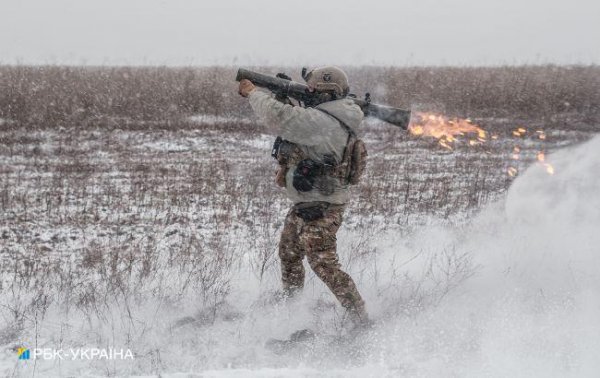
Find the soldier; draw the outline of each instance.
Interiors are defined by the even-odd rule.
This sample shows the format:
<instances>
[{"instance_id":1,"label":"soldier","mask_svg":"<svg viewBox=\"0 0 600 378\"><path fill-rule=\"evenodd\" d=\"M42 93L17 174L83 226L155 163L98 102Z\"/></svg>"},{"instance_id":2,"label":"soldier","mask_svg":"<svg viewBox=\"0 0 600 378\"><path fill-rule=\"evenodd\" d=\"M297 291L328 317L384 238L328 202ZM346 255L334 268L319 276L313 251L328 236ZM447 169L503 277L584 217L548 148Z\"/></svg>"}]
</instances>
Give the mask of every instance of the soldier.
<instances>
[{"instance_id":1,"label":"soldier","mask_svg":"<svg viewBox=\"0 0 600 378\"><path fill-rule=\"evenodd\" d=\"M239 86L240 96L247 97L255 113L269 126L275 128L279 136L274 147L274 153L280 165L275 181L286 190L287 194L294 204L287 214L279 245L279 253L284 293L290 296L303 288L305 274L302 260L306 256L314 272L329 288L347 311L352 322L358 327L370 324L364 303L352 278L341 269L336 250L336 234L342 222L343 211L348 200L348 164L342 164L347 147L354 136L364 116L359 106L346 97L350 91L346 74L338 67L321 67L303 75L310 90L326 94L329 100L312 107L292 106L288 100L276 99L267 93L257 90L250 80L241 80Z\"/></svg>"}]
</instances>

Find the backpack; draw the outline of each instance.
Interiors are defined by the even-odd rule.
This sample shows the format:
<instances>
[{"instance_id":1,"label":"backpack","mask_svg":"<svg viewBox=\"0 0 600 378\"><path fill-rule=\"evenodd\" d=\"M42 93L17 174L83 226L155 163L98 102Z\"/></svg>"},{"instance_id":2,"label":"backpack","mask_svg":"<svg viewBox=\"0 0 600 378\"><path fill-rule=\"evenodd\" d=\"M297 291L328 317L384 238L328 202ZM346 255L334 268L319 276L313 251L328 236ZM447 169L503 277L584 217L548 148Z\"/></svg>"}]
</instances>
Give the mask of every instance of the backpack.
<instances>
[{"instance_id":1,"label":"backpack","mask_svg":"<svg viewBox=\"0 0 600 378\"><path fill-rule=\"evenodd\" d=\"M351 185L355 185L358 184L366 168L367 156L368 156L365 144L360 138L359 140L353 131L349 135L347 144L345 148L342 160L338 166L339 172L339 176L342 180Z\"/></svg>"}]
</instances>

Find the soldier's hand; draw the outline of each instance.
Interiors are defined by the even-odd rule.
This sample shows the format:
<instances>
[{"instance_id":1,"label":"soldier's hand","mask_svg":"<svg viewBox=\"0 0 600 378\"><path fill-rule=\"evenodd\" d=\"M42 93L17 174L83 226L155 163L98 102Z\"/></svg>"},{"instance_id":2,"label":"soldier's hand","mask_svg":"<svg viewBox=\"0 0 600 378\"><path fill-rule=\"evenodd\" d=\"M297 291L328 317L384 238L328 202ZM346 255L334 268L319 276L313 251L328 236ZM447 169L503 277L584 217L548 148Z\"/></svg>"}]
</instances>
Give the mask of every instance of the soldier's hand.
<instances>
[{"instance_id":1,"label":"soldier's hand","mask_svg":"<svg viewBox=\"0 0 600 378\"><path fill-rule=\"evenodd\" d=\"M248 97L249 94L256 88L254 84L250 81L246 79L244 79L240 81L239 86L239 94L244 97Z\"/></svg>"}]
</instances>

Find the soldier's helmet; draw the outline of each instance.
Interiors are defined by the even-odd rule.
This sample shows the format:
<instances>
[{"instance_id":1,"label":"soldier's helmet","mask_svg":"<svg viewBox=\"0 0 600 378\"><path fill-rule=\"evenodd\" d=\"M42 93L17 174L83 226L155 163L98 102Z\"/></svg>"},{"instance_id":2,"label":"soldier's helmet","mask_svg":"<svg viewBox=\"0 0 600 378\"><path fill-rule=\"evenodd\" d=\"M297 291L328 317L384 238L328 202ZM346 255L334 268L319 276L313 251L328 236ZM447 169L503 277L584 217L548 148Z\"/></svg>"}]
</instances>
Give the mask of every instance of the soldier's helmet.
<instances>
[{"instance_id":1,"label":"soldier's helmet","mask_svg":"<svg viewBox=\"0 0 600 378\"><path fill-rule=\"evenodd\" d=\"M337 67L333 66L324 66L326 67L315 68L303 76L307 84L310 87L319 92L325 92L334 93L337 98L345 97L349 92L348 78L344 71Z\"/></svg>"}]
</instances>

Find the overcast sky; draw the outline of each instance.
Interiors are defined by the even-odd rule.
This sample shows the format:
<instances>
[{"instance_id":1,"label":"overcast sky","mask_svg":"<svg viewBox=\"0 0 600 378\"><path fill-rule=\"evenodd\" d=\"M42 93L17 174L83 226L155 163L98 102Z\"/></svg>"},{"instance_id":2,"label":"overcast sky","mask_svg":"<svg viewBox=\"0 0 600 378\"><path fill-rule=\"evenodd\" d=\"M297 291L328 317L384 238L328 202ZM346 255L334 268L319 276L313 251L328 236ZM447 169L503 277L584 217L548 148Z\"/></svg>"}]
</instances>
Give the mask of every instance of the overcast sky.
<instances>
[{"instance_id":1,"label":"overcast sky","mask_svg":"<svg viewBox=\"0 0 600 378\"><path fill-rule=\"evenodd\" d=\"M32 64L133 64L201 65L222 64L244 65L257 64L296 65L338 64L343 65L377 64L414 65L488 65L530 63L600 63L600 0L370 0L360 1L338 0L278 0L0 0L0 62Z\"/></svg>"}]
</instances>

